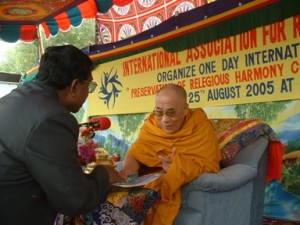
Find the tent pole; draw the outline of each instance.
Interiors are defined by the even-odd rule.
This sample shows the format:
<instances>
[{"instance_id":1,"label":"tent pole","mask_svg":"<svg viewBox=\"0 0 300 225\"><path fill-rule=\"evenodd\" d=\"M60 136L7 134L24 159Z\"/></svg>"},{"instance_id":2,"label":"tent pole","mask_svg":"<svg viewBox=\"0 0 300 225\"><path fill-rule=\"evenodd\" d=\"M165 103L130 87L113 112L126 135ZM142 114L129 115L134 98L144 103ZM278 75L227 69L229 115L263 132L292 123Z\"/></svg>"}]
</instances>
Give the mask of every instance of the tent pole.
<instances>
[{"instance_id":1,"label":"tent pole","mask_svg":"<svg viewBox=\"0 0 300 225\"><path fill-rule=\"evenodd\" d=\"M38 49L38 65L41 59L42 54L44 53L44 49L43 42L41 36L41 32L40 25L37 25L37 33Z\"/></svg>"}]
</instances>

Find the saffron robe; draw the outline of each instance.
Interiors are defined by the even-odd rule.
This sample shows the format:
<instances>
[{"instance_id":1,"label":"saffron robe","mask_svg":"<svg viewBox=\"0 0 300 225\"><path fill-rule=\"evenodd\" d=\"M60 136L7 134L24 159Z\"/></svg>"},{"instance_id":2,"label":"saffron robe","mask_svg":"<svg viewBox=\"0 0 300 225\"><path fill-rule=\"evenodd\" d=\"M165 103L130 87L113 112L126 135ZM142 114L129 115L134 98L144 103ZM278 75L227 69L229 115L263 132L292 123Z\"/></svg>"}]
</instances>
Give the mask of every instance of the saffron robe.
<instances>
[{"instance_id":1,"label":"saffron robe","mask_svg":"<svg viewBox=\"0 0 300 225\"><path fill-rule=\"evenodd\" d=\"M147 185L147 187L160 192L161 198L155 203L145 219L144 224L148 225L152 224L157 225L172 225L181 205L181 187L185 184L191 181L200 175L207 172L217 172L220 170L219 163L221 159L221 154L218 147L218 143L213 126L202 109L197 109L193 111L190 108L183 126L178 132L172 134L166 133L161 129L157 120L153 113L148 116L141 128L139 136L128 151L127 156L134 156L140 163L149 167L163 167L159 155L171 158L172 150L175 146L176 153L168 171L158 179Z\"/></svg>"}]
</instances>

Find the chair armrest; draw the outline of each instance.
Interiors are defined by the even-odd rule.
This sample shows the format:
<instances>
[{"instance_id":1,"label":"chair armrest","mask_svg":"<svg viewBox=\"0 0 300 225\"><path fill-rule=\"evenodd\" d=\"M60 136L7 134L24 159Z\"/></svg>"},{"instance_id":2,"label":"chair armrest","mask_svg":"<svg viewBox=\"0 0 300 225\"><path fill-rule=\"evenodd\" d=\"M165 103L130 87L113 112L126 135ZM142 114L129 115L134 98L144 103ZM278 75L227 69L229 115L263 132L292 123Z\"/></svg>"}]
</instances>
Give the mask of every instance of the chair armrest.
<instances>
[{"instance_id":1,"label":"chair armrest","mask_svg":"<svg viewBox=\"0 0 300 225\"><path fill-rule=\"evenodd\" d=\"M241 164L234 164L222 169L217 173L206 173L201 175L197 178L184 186L183 185L182 192L182 207L184 208L188 207L189 195L190 192L195 191L211 193L231 191L235 190L243 186L256 177L257 173L257 169L247 165Z\"/></svg>"},{"instance_id":2,"label":"chair armrest","mask_svg":"<svg viewBox=\"0 0 300 225\"><path fill-rule=\"evenodd\" d=\"M183 192L197 191L214 192L222 192L229 191L237 189L247 183L254 178L257 174L257 169L247 165L241 164L234 164L222 169L217 173L206 173L201 175L197 178L184 186L183 188Z\"/></svg>"}]
</instances>

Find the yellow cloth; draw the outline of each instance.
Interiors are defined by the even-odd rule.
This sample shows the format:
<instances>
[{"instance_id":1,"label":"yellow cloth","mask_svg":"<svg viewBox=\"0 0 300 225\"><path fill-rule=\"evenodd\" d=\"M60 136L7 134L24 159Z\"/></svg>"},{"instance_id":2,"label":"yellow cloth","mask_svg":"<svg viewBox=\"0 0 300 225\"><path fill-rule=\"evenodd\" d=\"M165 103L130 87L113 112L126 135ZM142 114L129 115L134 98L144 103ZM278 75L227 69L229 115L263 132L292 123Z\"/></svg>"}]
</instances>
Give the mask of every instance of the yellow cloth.
<instances>
[{"instance_id":1,"label":"yellow cloth","mask_svg":"<svg viewBox=\"0 0 300 225\"><path fill-rule=\"evenodd\" d=\"M161 192L161 199L154 204L144 223L146 225L172 225L181 204L181 187L197 177L201 174L207 172L216 172L220 170L219 165L221 158L221 154L218 148L218 143L215 134L213 126L202 109L197 109L193 111L190 109L183 126L179 131L174 134L169 134L163 131L159 126L158 122L153 114L149 115L142 127L138 138L129 150L127 154L136 158L141 163L149 167L161 167L161 161L158 156L162 155L167 157L171 157L173 146L177 150L168 172L159 179L147 185L147 187Z\"/></svg>"}]
</instances>

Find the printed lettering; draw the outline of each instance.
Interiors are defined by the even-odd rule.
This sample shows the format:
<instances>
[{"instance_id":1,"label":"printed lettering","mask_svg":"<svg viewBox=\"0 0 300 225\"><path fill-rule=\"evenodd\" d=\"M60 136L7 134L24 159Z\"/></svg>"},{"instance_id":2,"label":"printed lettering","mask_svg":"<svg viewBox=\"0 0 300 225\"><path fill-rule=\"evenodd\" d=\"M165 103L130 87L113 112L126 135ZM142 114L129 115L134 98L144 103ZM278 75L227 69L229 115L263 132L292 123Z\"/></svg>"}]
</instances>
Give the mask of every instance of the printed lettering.
<instances>
[{"instance_id":1,"label":"printed lettering","mask_svg":"<svg viewBox=\"0 0 300 225\"><path fill-rule=\"evenodd\" d=\"M286 92L292 92L293 88L292 90L292 83L294 80L294 78L288 78L286 79L282 79L281 87L281 91L280 91L281 93Z\"/></svg>"},{"instance_id":2,"label":"printed lettering","mask_svg":"<svg viewBox=\"0 0 300 225\"><path fill-rule=\"evenodd\" d=\"M284 41L288 38L286 38L285 29L285 21L281 21L265 26L263 26L262 31L263 46L264 45L266 45L270 43L274 43Z\"/></svg>"}]
</instances>

